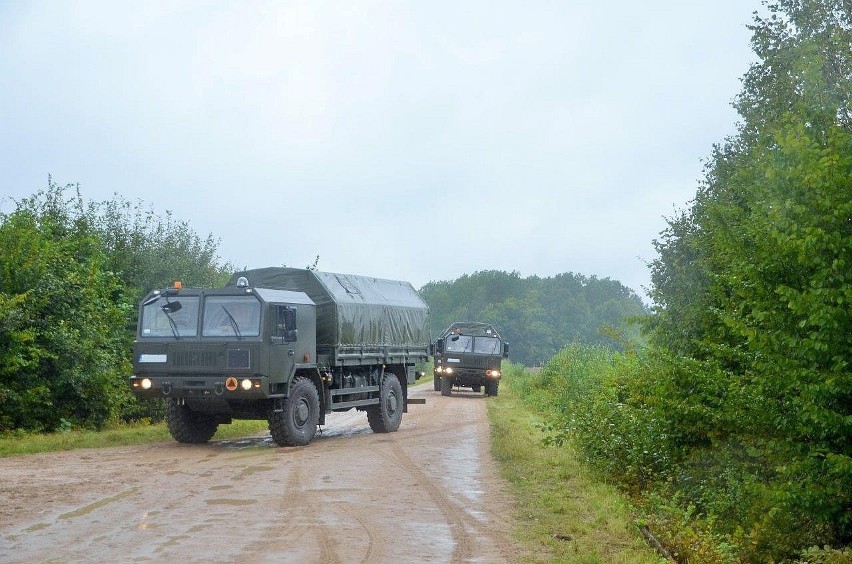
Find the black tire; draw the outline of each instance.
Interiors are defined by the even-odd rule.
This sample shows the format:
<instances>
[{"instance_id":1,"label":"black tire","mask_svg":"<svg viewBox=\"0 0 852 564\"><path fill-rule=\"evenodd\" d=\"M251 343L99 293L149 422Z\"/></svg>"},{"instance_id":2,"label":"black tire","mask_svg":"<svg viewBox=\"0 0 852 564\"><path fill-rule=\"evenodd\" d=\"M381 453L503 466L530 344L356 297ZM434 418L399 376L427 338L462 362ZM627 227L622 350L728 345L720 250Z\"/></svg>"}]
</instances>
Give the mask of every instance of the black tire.
<instances>
[{"instance_id":1,"label":"black tire","mask_svg":"<svg viewBox=\"0 0 852 564\"><path fill-rule=\"evenodd\" d=\"M404 408L404 398L402 388L396 375L391 374L386 376L382 383L380 393L380 404L367 407L367 414L369 425L374 433L384 433L397 431L400 425Z\"/></svg>"},{"instance_id":2,"label":"black tire","mask_svg":"<svg viewBox=\"0 0 852 564\"><path fill-rule=\"evenodd\" d=\"M219 424L213 416L195 412L175 398L169 398L167 408L166 419L169 432L175 440L181 443L189 443L198 444L207 442L214 436Z\"/></svg>"},{"instance_id":3,"label":"black tire","mask_svg":"<svg viewBox=\"0 0 852 564\"><path fill-rule=\"evenodd\" d=\"M454 379L450 377L441 377L441 392L442 396L451 396L451 391L453 384Z\"/></svg>"},{"instance_id":4,"label":"black tire","mask_svg":"<svg viewBox=\"0 0 852 564\"><path fill-rule=\"evenodd\" d=\"M488 396L497 396L498 394L499 381L494 381L486 383L485 390L485 394Z\"/></svg>"},{"instance_id":5,"label":"black tire","mask_svg":"<svg viewBox=\"0 0 852 564\"><path fill-rule=\"evenodd\" d=\"M433 383L434 391L440 391L441 389L441 377L437 375L435 375L433 379Z\"/></svg>"},{"instance_id":6,"label":"black tire","mask_svg":"<svg viewBox=\"0 0 852 564\"><path fill-rule=\"evenodd\" d=\"M310 443L316 433L319 417L320 404L317 388L311 380L303 377L296 377L291 384L289 396L283 400L281 411L276 411L273 407L270 411L268 419L270 433L275 443L281 446L304 446Z\"/></svg>"}]
</instances>

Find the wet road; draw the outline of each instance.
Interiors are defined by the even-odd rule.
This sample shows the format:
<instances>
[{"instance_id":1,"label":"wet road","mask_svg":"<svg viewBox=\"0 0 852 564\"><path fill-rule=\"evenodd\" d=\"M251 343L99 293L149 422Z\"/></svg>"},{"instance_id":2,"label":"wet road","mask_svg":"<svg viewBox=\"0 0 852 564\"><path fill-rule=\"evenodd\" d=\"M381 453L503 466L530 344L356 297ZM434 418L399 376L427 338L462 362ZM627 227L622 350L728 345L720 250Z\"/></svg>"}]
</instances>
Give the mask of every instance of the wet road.
<instances>
[{"instance_id":1,"label":"wet road","mask_svg":"<svg viewBox=\"0 0 852 564\"><path fill-rule=\"evenodd\" d=\"M171 441L141 446L81 450L0 459L0 562L87 561L134 562L184 561L189 562L512 562L519 555L510 537L512 504L490 456L485 397L467 392L444 398L429 385L414 388L412 397L427 397L427 405L411 405L397 433L372 434L364 414L356 411L331 415L322 431L308 447L280 448L267 435L234 441L215 441L205 445L182 445Z\"/></svg>"}]
</instances>

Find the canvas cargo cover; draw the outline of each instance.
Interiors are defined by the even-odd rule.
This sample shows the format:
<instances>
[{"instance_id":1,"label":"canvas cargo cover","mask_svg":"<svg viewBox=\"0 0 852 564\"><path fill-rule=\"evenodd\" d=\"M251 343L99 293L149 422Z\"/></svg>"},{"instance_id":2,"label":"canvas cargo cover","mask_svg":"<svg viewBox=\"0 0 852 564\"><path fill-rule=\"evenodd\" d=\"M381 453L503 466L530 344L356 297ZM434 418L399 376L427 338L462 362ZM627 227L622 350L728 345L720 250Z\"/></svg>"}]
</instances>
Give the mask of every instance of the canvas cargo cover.
<instances>
[{"instance_id":1,"label":"canvas cargo cover","mask_svg":"<svg viewBox=\"0 0 852 564\"><path fill-rule=\"evenodd\" d=\"M280 267L269 267L234 273L226 286L234 286L239 277L245 276L252 287L266 288L304 292L315 302L317 309L317 346L362 345L424 346L429 342L428 319L428 307L409 282L374 278L356 275L321 272L312 270Z\"/></svg>"},{"instance_id":2,"label":"canvas cargo cover","mask_svg":"<svg viewBox=\"0 0 852 564\"><path fill-rule=\"evenodd\" d=\"M455 322L442 333L442 337L457 332L463 335L474 336L493 336L499 338L501 337L494 327L490 324L478 322Z\"/></svg>"}]
</instances>

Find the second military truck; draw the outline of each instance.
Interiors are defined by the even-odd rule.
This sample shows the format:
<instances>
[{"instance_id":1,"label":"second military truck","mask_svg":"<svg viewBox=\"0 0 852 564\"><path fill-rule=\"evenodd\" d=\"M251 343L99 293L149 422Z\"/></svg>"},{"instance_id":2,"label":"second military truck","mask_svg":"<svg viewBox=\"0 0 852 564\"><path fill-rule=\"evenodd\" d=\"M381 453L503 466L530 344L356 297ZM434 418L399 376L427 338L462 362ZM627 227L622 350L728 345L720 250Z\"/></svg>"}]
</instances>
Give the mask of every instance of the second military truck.
<instances>
[{"instance_id":1,"label":"second military truck","mask_svg":"<svg viewBox=\"0 0 852 564\"><path fill-rule=\"evenodd\" d=\"M267 419L272 439L281 446L308 445L328 413L354 408L366 412L369 425L374 432L396 432L409 402L408 387L416 380L415 364L429 359L428 307L408 282L290 268L263 268L236 273L224 288L198 289L176 287L152 291L140 304L137 337L133 346L132 390L138 397L158 397L167 399L167 424L175 441L200 444L211 439L219 425L237 419Z\"/></svg>"},{"instance_id":2,"label":"second military truck","mask_svg":"<svg viewBox=\"0 0 852 564\"><path fill-rule=\"evenodd\" d=\"M497 396L501 372L501 360L508 357L509 347L491 324L476 322L456 322L446 329L432 346L434 365L434 388L441 391L442 395L449 396L453 386L469 387L475 392L479 392L483 387L486 395Z\"/></svg>"}]
</instances>

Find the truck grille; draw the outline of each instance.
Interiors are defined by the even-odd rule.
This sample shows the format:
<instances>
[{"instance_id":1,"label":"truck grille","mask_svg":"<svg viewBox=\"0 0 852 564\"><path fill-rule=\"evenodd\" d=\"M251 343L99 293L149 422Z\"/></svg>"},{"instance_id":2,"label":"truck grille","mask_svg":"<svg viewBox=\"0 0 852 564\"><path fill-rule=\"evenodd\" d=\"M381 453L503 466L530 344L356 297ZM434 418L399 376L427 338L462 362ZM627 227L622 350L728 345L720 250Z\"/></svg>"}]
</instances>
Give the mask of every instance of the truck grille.
<instances>
[{"instance_id":1,"label":"truck grille","mask_svg":"<svg viewBox=\"0 0 852 564\"><path fill-rule=\"evenodd\" d=\"M245 349L229 349L227 352L227 367L230 369L250 369L250 351Z\"/></svg>"},{"instance_id":2,"label":"truck grille","mask_svg":"<svg viewBox=\"0 0 852 564\"><path fill-rule=\"evenodd\" d=\"M213 352L185 351L173 352L170 356L172 365L176 367L216 367L219 353Z\"/></svg>"}]
</instances>

